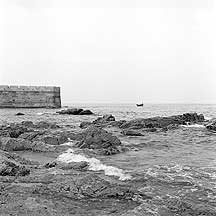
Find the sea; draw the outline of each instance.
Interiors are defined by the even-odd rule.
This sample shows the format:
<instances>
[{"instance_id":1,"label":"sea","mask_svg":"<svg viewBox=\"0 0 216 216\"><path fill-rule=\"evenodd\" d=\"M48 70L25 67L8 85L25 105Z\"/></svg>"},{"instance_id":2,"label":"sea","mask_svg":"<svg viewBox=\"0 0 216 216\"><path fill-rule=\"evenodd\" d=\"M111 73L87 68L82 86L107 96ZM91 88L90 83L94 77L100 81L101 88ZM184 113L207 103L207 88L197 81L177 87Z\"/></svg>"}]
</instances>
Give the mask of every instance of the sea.
<instances>
[{"instance_id":1,"label":"sea","mask_svg":"<svg viewBox=\"0 0 216 216\"><path fill-rule=\"evenodd\" d=\"M216 210L216 133L209 131L202 125L194 124L195 125L183 126L177 129L164 132L150 132L141 137L128 137L121 134L118 129L110 128L108 130L119 137L122 143L127 149L127 151L111 156L95 156L91 158L81 155L86 160L91 161L102 164L105 173L116 172L116 170L109 170L114 167L123 172L126 177L131 177L130 180L143 178L148 179L153 179L152 182L161 182L161 187L157 186L157 193L153 191L156 187L150 188L148 192L157 194L157 196L162 196L166 193L170 196L191 196L191 199L207 204ZM65 107L77 107L93 111L94 115L88 116L60 115L56 114L57 109L0 109L0 124L6 124L14 122L20 122L26 120L35 122L44 121L55 122L63 127L70 125L78 129L81 122L86 121L92 121L101 116L108 114L112 114L118 120L130 120L138 118L143 118L159 116L169 116L192 112L205 115L205 119L209 120L216 117L216 104L146 104L142 107L137 107L136 104L65 104ZM58 156L67 158L69 153L74 157L73 147L71 148L63 155ZM19 112L26 114L22 116L15 116ZM122 181L128 178L121 178L121 172L119 176ZM33 155L28 155L29 159L33 158Z\"/></svg>"}]
</instances>

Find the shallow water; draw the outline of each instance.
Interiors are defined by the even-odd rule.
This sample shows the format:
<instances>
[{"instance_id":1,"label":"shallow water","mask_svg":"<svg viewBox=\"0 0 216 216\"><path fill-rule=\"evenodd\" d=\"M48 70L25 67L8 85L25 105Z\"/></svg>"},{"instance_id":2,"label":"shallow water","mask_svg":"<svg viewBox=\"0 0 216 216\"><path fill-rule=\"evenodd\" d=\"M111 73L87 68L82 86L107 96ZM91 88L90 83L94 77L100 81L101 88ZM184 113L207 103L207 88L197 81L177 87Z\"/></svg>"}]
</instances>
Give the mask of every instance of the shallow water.
<instances>
[{"instance_id":1,"label":"shallow water","mask_svg":"<svg viewBox=\"0 0 216 216\"><path fill-rule=\"evenodd\" d=\"M120 138L123 144L130 150L120 154L109 156L96 156L97 159L108 166L117 167L134 178L138 177L147 176L162 181L167 184L175 185L167 192L171 194L173 189L176 193L180 189L182 194L187 193L178 185L191 183L190 189L193 193L194 197L198 196L202 199L206 199L211 206L216 207L216 133L210 132L205 128L196 125L188 127L184 127L166 132L148 133L142 137L128 137L121 135L118 129L109 128ZM77 128L82 121L92 121L99 116L106 114L113 114L117 120L124 119L126 120L143 117L143 118L155 116L167 116L189 112L203 113L206 119L216 117L216 105L200 104L148 104L143 107L137 107L132 104L113 104L79 104L74 107L78 107L90 109L96 114L92 116L79 116L55 115L56 109L0 109L0 123L4 124L8 122L20 122L24 120L30 120L34 122L39 121L53 121L62 126L71 125ZM208 189L208 193L196 195L196 190L203 191ZM26 113L24 116L14 116L18 112ZM50 159L45 156L40 156L43 161ZM34 159L35 155L28 155L28 158Z\"/></svg>"}]
</instances>

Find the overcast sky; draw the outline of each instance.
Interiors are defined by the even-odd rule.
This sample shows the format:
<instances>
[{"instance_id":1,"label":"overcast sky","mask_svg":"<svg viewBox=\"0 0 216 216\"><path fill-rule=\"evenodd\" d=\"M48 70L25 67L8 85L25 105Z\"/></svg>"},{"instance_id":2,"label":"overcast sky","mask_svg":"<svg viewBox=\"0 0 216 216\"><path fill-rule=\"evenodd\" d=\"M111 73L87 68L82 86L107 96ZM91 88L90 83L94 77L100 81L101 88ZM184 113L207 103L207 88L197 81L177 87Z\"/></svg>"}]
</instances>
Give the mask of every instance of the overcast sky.
<instances>
[{"instance_id":1,"label":"overcast sky","mask_svg":"<svg viewBox=\"0 0 216 216\"><path fill-rule=\"evenodd\" d=\"M0 84L9 85L52 85L61 86L63 103L69 102L92 103L104 102L111 103L134 103L142 101L148 103L216 103L216 13L215 0L75 0L0 0Z\"/></svg>"}]
</instances>

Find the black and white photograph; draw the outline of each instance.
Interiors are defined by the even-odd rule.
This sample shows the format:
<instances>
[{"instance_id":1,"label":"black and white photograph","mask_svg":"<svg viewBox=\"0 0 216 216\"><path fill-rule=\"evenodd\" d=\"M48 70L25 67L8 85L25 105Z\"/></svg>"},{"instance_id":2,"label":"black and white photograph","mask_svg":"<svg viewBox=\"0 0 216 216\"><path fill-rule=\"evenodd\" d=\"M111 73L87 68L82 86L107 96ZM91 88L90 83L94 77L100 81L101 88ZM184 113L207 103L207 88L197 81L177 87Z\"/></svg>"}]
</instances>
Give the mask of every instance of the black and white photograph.
<instances>
[{"instance_id":1,"label":"black and white photograph","mask_svg":"<svg viewBox=\"0 0 216 216\"><path fill-rule=\"evenodd\" d=\"M0 0L0 216L216 216L216 25L216 0Z\"/></svg>"}]
</instances>

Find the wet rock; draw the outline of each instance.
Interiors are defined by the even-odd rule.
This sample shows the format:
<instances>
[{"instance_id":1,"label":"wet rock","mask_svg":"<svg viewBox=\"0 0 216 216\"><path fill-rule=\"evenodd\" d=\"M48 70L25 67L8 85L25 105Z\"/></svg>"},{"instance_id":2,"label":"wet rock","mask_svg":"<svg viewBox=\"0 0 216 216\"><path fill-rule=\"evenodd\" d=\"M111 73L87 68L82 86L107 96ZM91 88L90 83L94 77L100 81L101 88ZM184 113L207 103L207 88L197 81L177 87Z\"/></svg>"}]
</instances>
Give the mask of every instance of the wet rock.
<instances>
[{"instance_id":1,"label":"wet rock","mask_svg":"<svg viewBox=\"0 0 216 216\"><path fill-rule=\"evenodd\" d=\"M130 136L143 136L145 135L140 132L135 130L124 130L121 132L123 135Z\"/></svg>"},{"instance_id":2,"label":"wet rock","mask_svg":"<svg viewBox=\"0 0 216 216\"><path fill-rule=\"evenodd\" d=\"M119 148L117 148L121 145L121 141L115 136L100 128L94 127L96 126L91 126L84 131L75 135L73 138L76 140L80 140L79 141L76 145L81 148L86 148L98 150L101 154L106 155L115 154L119 152Z\"/></svg>"},{"instance_id":3,"label":"wet rock","mask_svg":"<svg viewBox=\"0 0 216 216\"><path fill-rule=\"evenodd\" d=\"M17 116L21 116L26 114L19 112L15 114Z\"/></svg>"},{"instance_id":4,"label":"wet rock","mask_svg":"<svg viewBox=\"0 0 216 216\"><path fill-rule=\"evenodd\" d=\"M56 113L61 114L76 115L89 115L93 114L92 111L88 110L84 110L79 108L70 108L62 110L56 112Z\"/></svg>"},{"instance_id":5,"label":"wet rock","mask_svg":"<svg viewBox=\"0 0 216 216\"><path fill-rule=\"evenodd\" d=\"M206 126L207 129L209 130L216 131L216 119L211 119L213 120L210 120Z\"/></svg>"},{"instance_id":6,"label":"wet rock","mask_svg":"<svg viewBox=\"0 0 216 216\"><path fill-rule=\"evenodd\" d=\"M55 160L55 161L48 163L43 166L46 168L51 168L55 167L63 170L71 170L86 171L88 167L89 166L87 162L83 161L84 162L74 162L66 163L60 162Z\"/></svg>"},{"instance_id":7,"label":"wet rock","mask_svg":"<svg viewBox=\"0 0 216 216\"><path fill-rule=\"evenodd\" d=\"M92 115L94 113L90 110L84 110L80 112L79 115Z\"/></svg>"},{"instance_id":8,"label":"wet rock","mask_svg":"<svg viewBox=\"0 0 216 216\"><path fill-rule=\"evenodd\" d=\"M78 115L81 111L82 113L83 109L73 108L69 108L67 109L61 110L56 112L56 113L61 114L76 115Z\"/></svg>"},{"instance_id":9,"label":"wet rock","mask_svg":"<svg viewBox=\"0 0 216 216\"><path fill-rule=\"evenodd\" d=\"M179 125L177 124L171 124L167 126L162 128L162 131L166 131L178 129L179 127Z\"/></svg>"},{"instance_id":10,"label":"wet rock","mask_svg":"<svg viewBox=\"0 0 216 216\"><path fill-rule=\"evenodd\" d=\"M30 170L25 166L14 160L12 156L7 153L4 152L0 150L0 176L14 176L18 175L23 176L30 174Z\"/></svg>"},{"instance_id":11,"label":"wet rock","mask_svg":"<svg viewBox=\"0 0 216 216\"><path fill-rule=\"evenodd\" d=\"M168 117L157 117L142 119L144 118L132 120L125 123L120 126L120 128L126 129L127 128L133 129L135 130L145 128L164 128L169 126L170 125L186 125L189 123L199 123L204 121L205 120L203 115L202 114L198 115L197 113L186 113L182 115L176 115Z\"/></svg>"}]
</instances>

